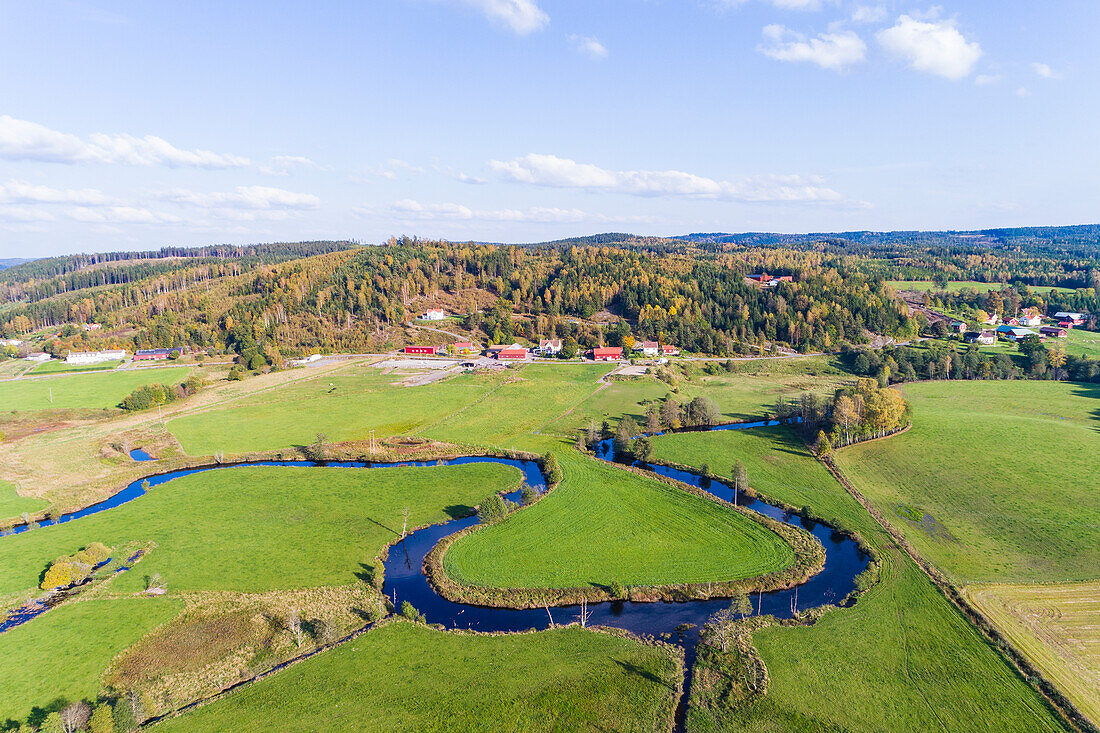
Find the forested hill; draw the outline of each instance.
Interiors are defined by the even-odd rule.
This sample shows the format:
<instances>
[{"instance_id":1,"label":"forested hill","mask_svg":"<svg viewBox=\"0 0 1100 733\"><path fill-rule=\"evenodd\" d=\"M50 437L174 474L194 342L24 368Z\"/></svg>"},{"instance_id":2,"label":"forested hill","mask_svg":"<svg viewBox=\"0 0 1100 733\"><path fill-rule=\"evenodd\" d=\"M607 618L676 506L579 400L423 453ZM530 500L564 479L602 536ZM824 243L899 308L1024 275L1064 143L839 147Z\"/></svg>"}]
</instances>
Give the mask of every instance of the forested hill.
<instances>
[{"instance_id":1,"label":"forested hill","mask_svg":"<svg viewBox=\"0 0 1100 733\"><path fill-rule=\"evenodd\" d=\"M0 271L19 265L32 261L28 259L12 258L6 258L4 259L0 259Z\"/></svg>"},{"instance_id":2,"label":"forested hill","mask_svg":"<svg viewBox=\"0 0 1100 733\"><path fill-rule=\"evenodd\" d=\"M182 346L256 354L268 361L314 349L344 351L390 347L412 336L403 325L430 306L465 315L463 325L477 341L501 343L555 337L575 340L581 346L622 343L629 336L662 340L699 353L732 354L784 346L802 350L831 349L844 342L865 343L876 334L908 339L918 327L881 278L861 274L847 258L783 249L744 250L735 254L640 250L623 247L498 247L403 239L382 246L347 249L243 269L227 261L173 260L172 269L137 280L57 293L39 298L19 297L9 285L6 302L0 304L0 331L17 336L45 327L62 328L54 351L112 345L133 348ZM761 271L792 275L793 280L768 289L747 281L745 274ZM103 328L86 333L77 324L99 322ZM96 273L93 267L64 277ZM31 284L41 288L58 278ZM590 320L601 313L601 325Z\"/></svg>"},{"instance_id":3,"label":"forested hill","mask_svg":"<svg viewBox=\"0 0 1100 733\"><path fill-rule=\"evenodd\" d=\"M313 241L292 243L274 243L247 245L216 245L197 247L165 247L158 250L144 251L121 251L67 255L33 260L0 260L0 282L25 282L31 280L62 276L98 265L125 263L129 264L160 260L253 260L263 263L270 263L341 250L360 245L352 242L340 241ZM2 266L4 262L10 262L6 269Z\"/></svg>"}]
</instances>

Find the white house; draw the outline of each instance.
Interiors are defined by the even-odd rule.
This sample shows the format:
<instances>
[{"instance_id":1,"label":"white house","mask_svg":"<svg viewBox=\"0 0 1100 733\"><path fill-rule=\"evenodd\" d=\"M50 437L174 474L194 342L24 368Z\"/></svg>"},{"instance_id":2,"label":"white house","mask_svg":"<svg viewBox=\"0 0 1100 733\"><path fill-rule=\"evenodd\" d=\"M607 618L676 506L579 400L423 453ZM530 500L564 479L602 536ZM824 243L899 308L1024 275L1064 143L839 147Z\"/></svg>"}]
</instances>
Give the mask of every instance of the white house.
<instances>
[{"instance_id":1,"label":"white house","mask_svg":"<svg viewBox=\"0 0 1100 733\"><path fill-rule=\"evenodd\" d=\"M92 364L115 360L123 360L127 357L127 353L123 350L104 350L106 351L83 352L70 352L64 361L69 364Z\"/></svg>"},{"instance_id":2,"label":"white house","mask_svg":"<svg viewBox=\"0 0 1100 733\"><path fill-rule=\"evenodd\" d=\"M418 320L433 321L438 321L446 318L446 312L442 309L428 309L426 313L418 317Z\"/></svg>"},{"instance_id":3,"label":"white house","mask_svg":"<svg viewBox=\"0 0 1100 733\"><path fill-rule=\"evenodd\" d=\"M660 351L660 347L657 341L644 341L635 343L634 347L634 351L639 352L646 356L652 357L658 355Z\"/></svg>"},{"instance_id":4,"label":"white house","mask_svg":"<svg viewBox=\"0 0 1100 733\"><path fill-rule=\"evenodd\" d=\"M562 339L548 339L546 340L540 340L538 350L539 353L545 355L556 355L560 353L562 349Z\"/></svg>"},{"instance_id":5,"label":"white house","mask_svg":"<svg viewBox=\"0 0 1100 733\"><path fill-rule=\"evenodd\" d=\"M23 344L23 341L18 339L4 339L0 341L0 345L4 346L8 346L17 347Z\"/></svg>"},{"instance_id":6,"label":"white house","mask_svg":"<svg viewBox=\"0 0 1100 733\"><path fill-rule=\"evenodd\" d=\"M321 360L323 356L319 354L313 354L307 357L299 359L292 359L287 362L289 366L304 366Z\"/></svg>"},{"instance_id":7,"label":"white house","mask_svg":"<svg viewBox=\"0 0 1100 733\"><path fill-rule=\"evenodd\" d=\"M52 357L48 353L40 352L30 353L24 357L23 356L24 360L35 362L45 362L49 361Z\"/></svg>"},{"instance_id":8,"label":"white house","mask_svg":"<svg viewBox=\"0 0 1100 733\"><path fill-rule=\"evenodd\" d=\"M1018 318L1018 323L1020 326L1031 327L1036 327L1042 324L1042 316L1034 309L1029 309L1022 312Z\"/></svg>"}]
</instances>

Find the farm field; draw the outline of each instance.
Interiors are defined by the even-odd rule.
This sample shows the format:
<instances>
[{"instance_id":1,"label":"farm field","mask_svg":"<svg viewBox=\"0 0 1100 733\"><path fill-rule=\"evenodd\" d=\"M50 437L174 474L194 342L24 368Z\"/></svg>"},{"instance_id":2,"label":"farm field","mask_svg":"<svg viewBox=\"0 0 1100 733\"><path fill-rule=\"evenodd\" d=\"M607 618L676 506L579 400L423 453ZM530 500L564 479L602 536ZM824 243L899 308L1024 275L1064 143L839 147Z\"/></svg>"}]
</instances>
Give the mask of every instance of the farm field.
<instances>
[{"instance_id":1,"label":"farm field","mask_svg":"<svg viewBox=\"0 0 1100 733\"><path fill-rule=\"evenodd\" d=\"M501 522L456 540L444 556L444 566L451 577L466 584L503 588L563 588L620 583L626 586L733 580L779 571L794 562L794 551L776 534L741 514L678 489L571 452L560 457L565 480L545 499Z\"/></svg>"},{"instance_id":2,"label":"farm field","mask_svg":"<svg viewBox=\"0 0 1100 733\"><path fill-rule=\"evenodd\" d=\"M957 292L969 288L982 292L1002 290L1009 285L1005 283L990 283L971 281L950 281L947 288L948 292ZM912 280L905 281L888 281L897 290L933 291L940 288L934 281ZM1072 288L1067 288L1051 286L1029 286L1032 293L1046 294L1052 291L1067 293L1073 292Z\"/></svg>"},{"instance_id":3,"label":"farm field","mask_svg":"<svg viewBox=\"0 0 1100 733\"><path fill-rule=\"evenodd\" d=\"M182 603L173 599L129 598L109 600L80 600L63 605L0 635L0 691L0 719L25 719L34 705L43 705L60 697L70 700L85 698L95 699L102 689L101 676L114 657L149 631L172 618L182 609Z\"/></svg>"},{"instance_id":4,"label":"farm field","mask_svg":"<svg viewBox=\"0 0 1100 733\"><path fill-rule=\"evenodd\" d=\"M97 373L60 375L48 378L25 378L0 382L0 411L20 411L74 409L102 409L115 408L121 400L138 387L154 383L177 384L186 380L192 370L184 367L145 372L131 371L116 371ZM50 401L51 389L53 401Z\"/></svg>"},{"instance_id":5,"label":"farm field","mask_svg":"<svg viewBox=\"0 0 1100 733\"><path fill-rule=\"evenodd\" d=\"M966 596L1052 681L1092 720L1100 720L1100 582L1072 584L1044 584L1026 585L976 584L965 588Z\"/></svg>"},{"instance_id":6,"label":"farm field","mask_svg":"<svg viewBox=\"0 0 1100 733\"><path fill-rule=\"evenodd\" d=\"M510 446L509 440L523 434L532 434L551 429L552 421L582 402L601 387L598 380L612 369L610 365L592 364L533 364L517 370L509 369L497 387L483 399L419 431L428 437L454 442L506 447Z\"/></svg>"},{"instance_id":7,"label":"farm field","mask_svg":"<svg viewBox=\"0 0 1100 733\"><path fill-rule=\"evenodd\" d=\"M1089 331L1078 328L1069 329L1067 337L1063 340L1048 339L1048 345L1055 343L1063 343L1066 348L1066 353L1078 356L1100 357L1100 333L1093 331Z\"/></svg>"},{"instance_id":8,"label":"farm field","mask_svg":"<svg viewBox=\"0 0 1100 733\"><path fill-rule=\"evenodd\" d=\"M857 502L841 487L787 427L666 435L653 441L658 458L693 465L708 464L714 472L729 476L729 464L740 458L746 465L751 486L764 495L798 506L806 506L830 523L859 532L882 555L882 579L851 608L830 610L814 626L771 627L755 632L752 639L769 673L768 694L744 700L724 671L722 662L701 657L688 711L688 731L797 730L828 731L938 730L1054 731L1063 729L1038 696L940 593ZM874 690L872 695L852 694L857 690Z\"/></svg>"},{"instance_id":9,"label":"farm field","mask_svg":"<svg viewBox=\"0 0 1100 733\"><path fill-rule=\"evenodd\" d=\"M465 374L423 386L402 388L393 386L406 374L386 374L381 369L363 364L352 365L257 394L247 395L229 404L171 420L167 425L190 455L211 455L217 452L236 453L285 448L313 443L317 433L324 433L334 442L364 439L373 428L379 440L391 435L413 433L424 426L436 422L485 396L504 379L500 374Z\"/></svg>"},{"instance_id":10,"label":"farm field","mask_svg":"<svg viewBox=\"0 0 1100 733\"><path fill-rule=\"evenodd\" d=\"M632 640L573 627L531 634L497 636L451 634L403 622L394 622L190 713L155 726L166 733L258 729L275 732L311 730L342 731L382 730L395 731L490 730L556 731L580 729L630 731L667 730L671 724L679 665L667 649L638 644Z\"/></svg>"},{"instance_id":11,"label":"farm field","mask_svg":"<svg viewBox=\"0 0 1100 733\"><path fill-rule=\"evenodd\" d=\"M112 581L115 593L142 591L143 577L158 571L173 591L233 591L254 593L283 589L351 584L385 544L400 535L403 507L410 506L409 527L442 522L453 514L466 512L492 492L517 485L521 477L518 470L495 463L458 466L378 469L254 467L227 468L182 477L118 508L82 519L0 539L0 598L16 597L34 588L49 561L97 541L116 548L128 543L157 544L140 564L141 571L122 574Z\"/></svg>"},{"instance_id":12,"label":"farm field","mask_svg":"<svg viewBox=\"0 0 1100 733\"><path fill-rule=\"evenodd\" d=\"M860 444L838 451L835 461L857 487L898 527L920 552L959 582L1045 582L1095 579L1100 567L1100 546L1095 529L1100 521L1100 497L1088 477L1096 475L1096 457L1100 452L1100 386L1039 381L1000 382L940 382L906 385L903 392L913 405L914 425L908 432L885 440Z\"/></svg>"},{"instance_id":13,"label":"farm field","mask_svg":"<svg viewBox=\"0 0 1100 733\"><path fill-rule=\"evenodd\" d=\"M46 501L32 497L21 496L17 492L15 487L8 482L0 480L0 517L15 517L20 515L24 512L32 513L44 508L48 505Z\"/></svg>"},{"instance_id":14,"label":"farm field","mask_svg":"<svg viewBox=\"0 0 1100 733\"><path fill-rule=\"evenodd\" d=\"M103 371L114 369L123 363L122 360L115 360L93 364L69 364L63 361L54 360L37 366L29 373L35 375L61 373Z\"/></svg>"}]
</instances>

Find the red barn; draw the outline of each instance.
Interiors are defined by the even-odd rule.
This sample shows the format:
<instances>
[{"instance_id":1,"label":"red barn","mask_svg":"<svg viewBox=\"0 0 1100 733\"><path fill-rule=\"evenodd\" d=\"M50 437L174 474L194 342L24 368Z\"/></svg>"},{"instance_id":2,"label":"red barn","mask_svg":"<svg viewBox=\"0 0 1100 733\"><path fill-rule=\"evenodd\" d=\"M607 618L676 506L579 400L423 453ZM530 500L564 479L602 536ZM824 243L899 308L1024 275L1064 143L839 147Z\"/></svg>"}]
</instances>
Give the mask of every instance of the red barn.
<instances>
[{"instance_id":1,"label":"red barn","mask_svg":"<svg viewBox=\"0 0 1100 733\"><path fill-rule=\"evenodd\" d=\"M436 355L438 352L438 347L434 346L407 346L403 349L405 354L414 355Z\"/></svg>"},{"instance_id":2,"label":"red barn","mask_svg":"<svg viewBox=\"0 0 1100 733\"><path fill-rule=\"evenodd\" d=\"M513 344L513 345L502 349L497 352L497 360L527 360L529 353L527 349Z\"/></svg>"},{"instance_id":3,"label":"red barn","mask_svg":"<svg viewBox=\"0 0 1100 733\"><path fill-rule=\"evenodd\" d=\"M593 359L596 361L607 361L620 360L622 357L622 347L598 347L592 350Z\"/></svg>"}]
</instances>

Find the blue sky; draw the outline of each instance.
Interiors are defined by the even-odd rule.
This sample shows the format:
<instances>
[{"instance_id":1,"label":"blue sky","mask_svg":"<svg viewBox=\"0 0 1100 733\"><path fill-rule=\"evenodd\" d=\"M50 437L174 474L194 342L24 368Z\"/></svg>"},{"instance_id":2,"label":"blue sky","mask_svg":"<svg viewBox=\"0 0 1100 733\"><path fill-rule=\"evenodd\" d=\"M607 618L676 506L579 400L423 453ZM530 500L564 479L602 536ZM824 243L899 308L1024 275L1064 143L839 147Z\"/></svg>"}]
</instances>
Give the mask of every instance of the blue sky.
<instances>
[{"instance_id":1,"label":"blue sky","mask_svg":"<svg viewBox=\"0 0 1100 733\"><path fill-rule=\"evenodd\" d=\"M368 2L99 2L91 0L0 2L0 257L186 245L351 237L374 243L394 234L520 242L607 231L672 234L696 231L925 229L1080 223L1100 221L1100 48L1100 2L952 0L941 5L867 0L380 0Z\"/></svg>"}]
</instances>

